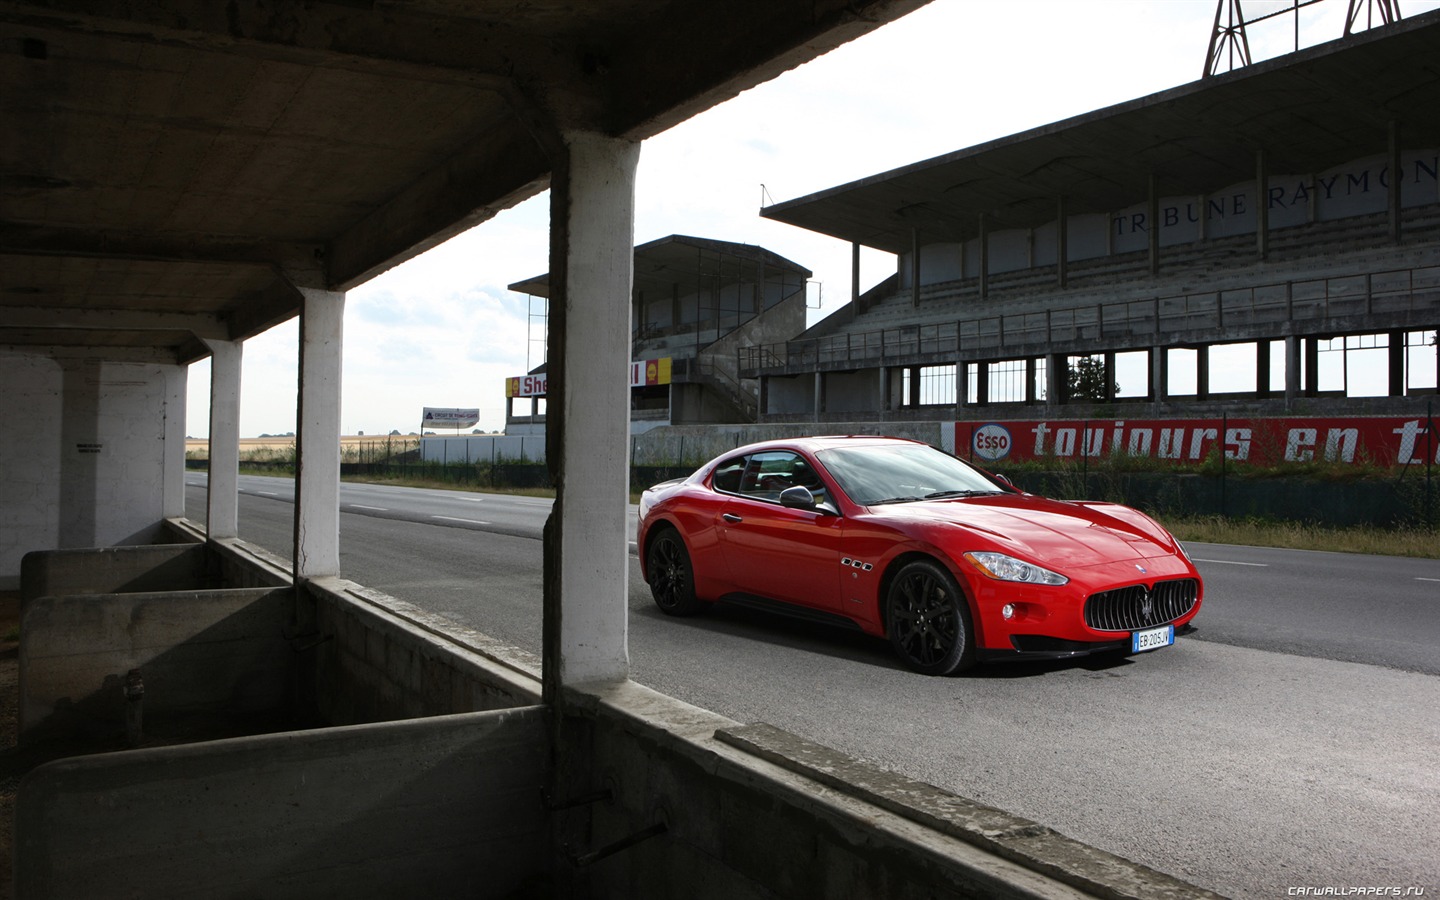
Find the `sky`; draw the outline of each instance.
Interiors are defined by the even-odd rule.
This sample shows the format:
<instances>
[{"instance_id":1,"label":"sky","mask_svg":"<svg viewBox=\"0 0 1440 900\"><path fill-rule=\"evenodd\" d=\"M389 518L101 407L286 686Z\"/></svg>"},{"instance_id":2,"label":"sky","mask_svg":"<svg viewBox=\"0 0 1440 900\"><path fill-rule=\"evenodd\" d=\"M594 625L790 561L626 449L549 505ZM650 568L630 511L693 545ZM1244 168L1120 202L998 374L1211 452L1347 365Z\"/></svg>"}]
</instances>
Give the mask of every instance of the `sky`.
<instances>
[{"instance_id":1,"label":"sky","mask_svg":"<svg viewBox=\"0 0 1440 900\"><path fill-rule=\"evenodd\" d=\"M1202 74L1218 2L1210 0L934 0L927 6L658 135L642 144L636 191L635 244L677 233L759 245L813 270L821 299L812 322L839 309L851 296L851 248L846 242L759 217L760 208L1197 80ZM344 434L418 433L424 407L479 407L481 431L503 429L505 378L522 374L543 361L543 335L528 296L508 291L505 285L548 272L548 191L347 292L345 313L341 429ZM294 433L298 327L293 319L244 343L240 426L241 437ZM1299 44L1302 49L1343 35L1346 0L1326 0L1299 10ZM1272 58L1296 48L1296 16L1289 14L1247 28L1253 60ZM209 361L190 366L187 434L208 435ZM862 253L862 291L895 272L895 257L870 250ZM1294 0L1245 0L1247 18L1290 7ZM1440 7L1440 0L1401 0L1406 17Z\"/></svg>"}]
</instances>

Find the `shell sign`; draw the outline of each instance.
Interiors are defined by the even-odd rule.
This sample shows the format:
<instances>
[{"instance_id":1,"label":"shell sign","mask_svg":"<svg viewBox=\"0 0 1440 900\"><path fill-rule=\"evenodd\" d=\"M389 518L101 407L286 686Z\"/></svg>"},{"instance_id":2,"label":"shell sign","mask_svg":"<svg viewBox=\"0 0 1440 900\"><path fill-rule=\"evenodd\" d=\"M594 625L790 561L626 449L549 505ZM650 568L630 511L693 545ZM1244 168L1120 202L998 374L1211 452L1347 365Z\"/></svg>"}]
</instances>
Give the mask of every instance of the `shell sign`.
<instances>
[{"instance_id":1,"label":"shell sign","mask_svg":"<svg viewBox=\"0 0 1440 900\"><path fill-rule=\"evenodd\" d=\"M629 365L629 387L664 385L672 383L672 357L648 360L632 361ZM548 381L546 374L525 375L506 378L506 398L536 397L547 395Z\"/></svg>"}]
</instances>

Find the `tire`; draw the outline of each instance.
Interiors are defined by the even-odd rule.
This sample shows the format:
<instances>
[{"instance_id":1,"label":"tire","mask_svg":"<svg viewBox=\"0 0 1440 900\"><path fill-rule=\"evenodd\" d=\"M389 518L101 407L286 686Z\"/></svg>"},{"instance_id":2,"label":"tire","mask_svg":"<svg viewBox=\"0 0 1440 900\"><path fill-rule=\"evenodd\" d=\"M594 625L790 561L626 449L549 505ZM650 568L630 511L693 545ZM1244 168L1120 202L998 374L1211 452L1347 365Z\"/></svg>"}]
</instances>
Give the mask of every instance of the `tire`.
<instances>
[{"instance_id":1,"label":"tire","mask_svg":"<svg viewBox=\"0 0 1440 900\"><path fill-rule=\"evenodd\" d=\"M653 536L647 550L647 570L652 596L657 606L669 616L692 616L701 611L703 604L696 596L693 565L682 537L674 527L664 527Z\"/></svg>"},{"instance_id":2,"label":"tire","mask_svg":"<svg viewBox=\"0 0 1440 900\"><path fill-rule=\"evenodd\" d=\"M941 566L931 560L917 560L905 565L891 581L886 597L887 634L896 653L907 666L918 672L929 675L950 675L971 667L975 661L974 635L968 605L954 578Z\"/></svg>"}]
</instances>

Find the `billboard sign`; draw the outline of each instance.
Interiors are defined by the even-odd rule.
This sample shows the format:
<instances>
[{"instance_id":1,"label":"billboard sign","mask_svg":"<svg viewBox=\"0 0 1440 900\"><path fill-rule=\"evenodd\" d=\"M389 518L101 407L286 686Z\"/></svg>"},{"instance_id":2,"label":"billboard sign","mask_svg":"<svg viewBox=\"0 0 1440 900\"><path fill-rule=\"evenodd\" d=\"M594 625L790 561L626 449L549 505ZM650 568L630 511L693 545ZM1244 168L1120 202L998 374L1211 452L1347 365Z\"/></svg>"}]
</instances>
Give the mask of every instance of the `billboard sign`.
<instances>
[{"instance_id":1,"label":"billboard sign","mask_svg":"<svg viewBox=\"0 0 1440 900\"><path fill-rule=\"evenodd\" d=\"M671 384L672 375L672 358L661 358L657 359L633 361L629 364L629 387L636 387ZM548 386L547 374L541 373L506 378L506 398L516 398L545 396Z\"/></svg>"},{"instance_id":2,"label":"billboard sign","mask_svg":"<svg viewBox=\"0 0 1440 900\"><path fill-rule=\"evenodd\" d=\"M479 408L433 408L427 407L423 409L422 429L439 427L452 428L466 428L475 426L479 421Z\"/></svg>"},{"instance_id":3,"label":"billboard sign","mask_svg":"<svg viewBox=\"0 0 1440 900\"><path fill-rule=\"evenodd\" d=\"M956 423L956 452L983 466L1005 461L1101 459L1124 456L1172 461L1176 464L1198 464L1219 451L1227 460L1243 464L1273 465L1288 462L1367 463L1380 466L1440 464L1440 436L1423 417L1361 417L1223 418L1119 420L1022 420Z\"/></svg>"}]
</instances>

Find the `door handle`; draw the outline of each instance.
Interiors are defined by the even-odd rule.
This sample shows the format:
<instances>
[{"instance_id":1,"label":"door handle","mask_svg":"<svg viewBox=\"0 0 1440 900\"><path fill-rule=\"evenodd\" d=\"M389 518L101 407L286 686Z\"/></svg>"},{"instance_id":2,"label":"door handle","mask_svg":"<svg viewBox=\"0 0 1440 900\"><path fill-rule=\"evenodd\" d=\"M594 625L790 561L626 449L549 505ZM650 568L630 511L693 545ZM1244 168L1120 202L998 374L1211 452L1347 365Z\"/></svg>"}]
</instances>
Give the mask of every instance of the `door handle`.
<instances>
[{"instance_id":1,"label":"door handle","mask_svg":"<svg viewBox=\"0 0 1440 900\"><path fill-rule=\"evenodd\" d=\"M738 515L726 513L721 516L726 522L734 524L742 522L742 517Z\"/></svg>"}]
</instances>

